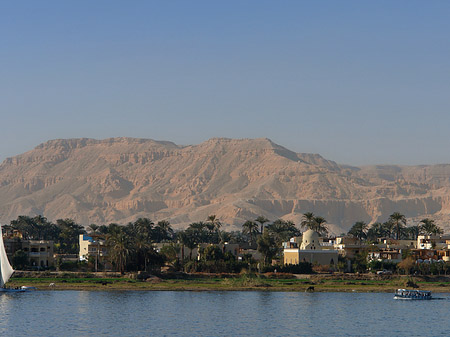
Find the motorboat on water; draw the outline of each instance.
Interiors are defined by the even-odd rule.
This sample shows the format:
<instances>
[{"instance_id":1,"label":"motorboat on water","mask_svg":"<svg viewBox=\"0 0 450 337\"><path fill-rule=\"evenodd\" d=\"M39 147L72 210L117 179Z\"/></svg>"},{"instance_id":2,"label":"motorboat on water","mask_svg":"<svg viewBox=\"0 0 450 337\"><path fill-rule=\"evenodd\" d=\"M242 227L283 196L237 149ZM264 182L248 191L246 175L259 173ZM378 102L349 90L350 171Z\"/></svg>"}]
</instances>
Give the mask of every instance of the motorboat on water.
<instances>
[{"instance_id":1,"label":"motorboat on water","mask_svg":"<svg viewBox=\"0 0 450 337\"><path fill-rule=\"evenodd\" d=\"M395 292L394 299L398 299L419 300L428 300L432 299L431 291L415 290L401 289L397 289Z\"/></svg>"},{"instance_id":2,"label":"motorboat on water","mask_svg":"<svg viewBox=\"0 0 450 337\"><path fill-rule=\"evenodd\" d=\"M9 262L4 245L2 232L0 227L0 293L9 292L24 292L36 289L35 287L28 287L24 286L20 287L12 288L5 287L5 285L8 281L14 272L12 267Z\"/></svg>"}]
</instances>

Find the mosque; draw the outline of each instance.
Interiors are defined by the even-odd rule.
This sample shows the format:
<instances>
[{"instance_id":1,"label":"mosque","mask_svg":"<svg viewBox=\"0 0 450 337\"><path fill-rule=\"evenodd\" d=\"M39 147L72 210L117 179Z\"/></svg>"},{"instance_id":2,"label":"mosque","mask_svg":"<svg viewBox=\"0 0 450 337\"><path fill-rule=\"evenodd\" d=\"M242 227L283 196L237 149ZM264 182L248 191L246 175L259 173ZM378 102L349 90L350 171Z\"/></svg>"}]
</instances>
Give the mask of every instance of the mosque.
<instances>
[{"instance_id":1,"label":"mosque","mask_svg":"<svg viewBox=\"0 0 450 337\"><path fill-rule=\"evenodd\" d=\"M319 265L336 265L338 261L338 251L333 249L325 249L321 244L322 240L317 232L310 229L303 233L302 238L293 238L291 241L283 243L284 249L284 264L297 264L301 262L307 262Z\"/></svg>"}]
</instances>

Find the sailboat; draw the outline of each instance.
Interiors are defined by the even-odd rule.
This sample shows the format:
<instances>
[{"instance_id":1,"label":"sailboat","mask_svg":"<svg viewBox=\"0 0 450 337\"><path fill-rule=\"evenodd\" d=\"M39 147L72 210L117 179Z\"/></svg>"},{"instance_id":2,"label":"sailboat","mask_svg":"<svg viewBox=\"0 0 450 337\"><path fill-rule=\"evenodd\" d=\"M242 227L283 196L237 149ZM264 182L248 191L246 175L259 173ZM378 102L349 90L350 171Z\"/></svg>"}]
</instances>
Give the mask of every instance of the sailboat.
<instances>
[{"instance_id":1,"label":"sailboat","mask_svg":"<svg viewBox=\"0 0 450 337\"><path fill-rule=\"evenodd\" d=\"M28 287L23 287L15 289L11 288L5 288L5 285L8 281L14 272L12 267L9 262L6 252L3 239L2 230L0 225L0 274L1 272L0 279L0 292L24 292L29 290Z\"/></svg>"}]
</instances>

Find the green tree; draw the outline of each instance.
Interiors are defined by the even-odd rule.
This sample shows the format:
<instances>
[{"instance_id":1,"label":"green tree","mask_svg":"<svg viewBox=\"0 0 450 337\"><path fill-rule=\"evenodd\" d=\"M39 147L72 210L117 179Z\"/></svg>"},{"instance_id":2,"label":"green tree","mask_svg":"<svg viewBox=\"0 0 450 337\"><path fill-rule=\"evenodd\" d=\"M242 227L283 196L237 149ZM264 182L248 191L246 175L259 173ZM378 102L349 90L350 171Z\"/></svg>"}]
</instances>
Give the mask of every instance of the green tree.
<instances>
[{"instance_id":1,"label":"green tree","mask_svg":"<svg viewBox=\"0 0 450 337\"><path fill-rule=\"evenodd\" d=\"M220 248L218 246L214 245L209 245L211 246L207 246L203 251L201 255L203 260L206 261L216 261L223 260L224 258L224 254Z\"/></svg>"},{"instance_id":2,"label":"green tree","mask_svg":"<svg viewBox=\"0 0 450 337\"><path fill-rule=\"evenodd\" d=\"M368 228L368 225L363 221L359 221L355 223L349 231L348 234L354 237L359 239L360 241L365 238L367 237L366 232Z\"/></svg>"},{"instance_id":3,"label":"green tree","mask_svg":"<svg viewBox=\"0 0 450 337\"><path fill-rule=\"evenodd\" d=\"M394 233L395 233L395 224L391 221L387 221L382 224L382 232L383 232L385 237L392 238Z\"/></svg>"},{"instance_id":4,"label":"green tree","mask_svg":"<svg viewBox=\"0 0 450 337\"><path fill-rule=\"evenodd\" d=\"M409 239L413 240L417 240L417 239L420 234L421 229L419 225L413 225L413 226L406 228L406 234Z\"/></svg>"},{"instance_id":5,"label":"green tree","mask_svg":"<svg viewBox=\"0 0 450 337\"><path fill-rule=\"evenodd\" d=\"M267 266L267 264L277 253L278 249L277 245L274 239L268 232L264 232L261 236L260 235L257 242L258 244L258 250L264 257L264 262Z\"/></svg>"},{"instance_id":6,"label":"green tree","mask_svg":"<svg viewBox=\"0 0 450 337\"><path fill-rule=\"evenodd\" d=\"M362 251L357 254L356 253L354 257L352 260L352 266L355 272L359 272L363 273L366 272L368 263L367 260L368 252L366 251Z\"/></svg>"},{"instance_id":7,"label":"green tree","mask_svg":"<svg viewBox=\"0 0 450 337\"><path fill-rule=\"evenodd\" d=\"M95 233L99 230L99 226L95 224L91 224L87 227L90 228L90 233L97 234Z\"/></svg>"},{"instance_id":8,"label":"green tree","mask_svg":"<svg viewBox=\"0 0 450 337\"><path fill-rule=\"evenodd\" d=\"M58 219L56 222L56 226L60 229L60 234L57 241L59 248L59 253L72 254L77 254L79 251L79 234L85 234L86 232L82 226L76 223L71 219L67 218L65 219Z\"/></svg>"},{"instance_id":9,"label":"green tree","mask_svg":"<svg viewBox=\"0 0 450 337\"><path fill-rule=\"evenodd\" d=\"M304 212L300 225L302 229L308 229L315 230L315 217L314 213L310 212L306 212L305 214Z\"/></svg>"},{"instance_id":10,"label":"green tree","mask_svg":"<svg viewBox=\"0 0 450 337\"><path fill-rule=\"evenodd\" d=\"M426 235L438 235L443 233L442 229L438 226L435 224L434 220L428 219L430 218L425 218L420 221L420 231Z\"/></svg>"},{"instance_id":11,"label":"green tree","mask_svg":"<svg viewBox=\"0 0 450 337\"><path fill-rule=\"evenodd\" d=\"M288 241L291 238L300 235L300 232L292 221L285 221L281 219L277 219L271 224L267 226L267 231L274 239L278 247L281 247L282 242Z\"/></svg>"},{"instance_id":12,"label":"green tree","mask_svg":"<svg viewBox=\"0 0 450 337\"><path fill-rule=\"evenodd\" d=\"M320 236L324 236L328 235L328 227L326 226L326 222L327 222L324 218L320 216L316 216L315 218L314 216L314 225L313 230L315 230Z\"/></svg>"},{"instance_id":13,"label":"green tree","mask_svg":"<svg viewBox=\"0 0 450 337\"><path fill-rule=\"evenodd\" d=\"M263 216L258 216L254 221L260 224L260 229L261 227L260 233L263 234L264 232L264 224L270 221L265 217Z\"/></svg>"},{"instance_id":14,"label":"green tree","mask_svg":"<svg viewBox=\"0 0 450 337\"><path fill-rule=\"evenodd\" d=\"M406 224L406 216L398 212L394 212L394 213L390 215L389 220L394 226L394 228L396 235L396 239L399 241L402 230Z\"/></svg>"},{"instance_id":15,"label":"green tree","mask_svg":"<svg viewBox=\"0 0 450 337\"><path fill-rule=\"evenodd\" d=\"M146 218L138 218L134 223L130 224L129 223L129 227L135 235L140 235L146 240L150 242L154 240L153 239L154 224L150 219Z\"/></svg>"},{"instance_id":16,"label":"green tree","mask_svg":"<svg viewBox=\"0 0 450 337\"><path fill-rule=\"evenodd\" d=\"M172 244L167 244L163 246L160 250L160 254L164 257L165 261L173 265L175 264L178 258L178 254L180 251L180 246L177 244L170 243Z\"/></svg>"},{"instance_id":17,"label":"green tree","mask_svg":"<svg viewBox=\"0 0 450 337\"><path fill-rule=\"evenodd\" d=\"M177 236L179 240L182 245L182 259L184 259L184 247L187 247L189 250L189 260L192 260L192 253L193 249L197 247L199 242L196 240L198 240L198 236L196 235L195 230L191 229L188 228L187 230L179 232Z\"/></svg>"},{"instance_id":18,"label":"green tree","mask_svg":"<svg viewBox=\"0 0 450 337\"><path fill-rule=\"evenodd\" d=\"M379 222L374 222L376 223L373 223L367 231L367 232L366 236L368 240L372 241L376 241L379 238L381 238L385 236L385 231L383 226L384 225Z\"/></svg>"},{"instance_id":19,"label":"green tree","mask_svg":"<svg viewBox=\"0 0 450 337\"><path fill-rule=\"evenodd\" d=\"M14 269L16 269L20 270L24 269L29 265L27 253L22 250L17 250L14 254L12 258L12 264Z\"/></svg>"},{"instance_id":20,"label":"green tree","mask_svg":"<svg viewBox=\"0 0 450 337\"><path fill-rule=\"evenodd\" d=\"M108 248L108 252L112 263L116 266L117 270L124 275L126 268L127 260L131 252L131 248L130 239L123 229L119 231L115 231L109 234L106 239L106 243Z\"/></svg>"},{"instance_id":21,"label":"green tree","mask_svg":"<svg viewBox=\"0 0 450 337\"><path fill-rule=\"evenodd\" d=\"M154 228L154 241L157 242L161 242L165 241L172 240L174 235L174 232L169 222L165 220L163 220L158 222Z\"/></svg>"},{"instance_id":22,"label":"green tree","mask_svg":"<svg viewBox=\"0 0 450 337\"><path fill-rule=\"evenodd\" d=\"M55 224L49 222L46 218L41 215L38 215L32 218L28 216L20 216L15 220L11 220L11 227L21 233L24 239L37 240L55 240L59 237L60 232L58 228Z\"/></svg>"},{"instance_id":23,"label":"green tree","mask_svg":"<svg viewBox=\"0 0 450 337\"><path fill-rule=\"evenodd\" d=\"M209 215L207 218L207 224L212 225L213 228L217 233L220 229L222 224L216 216L217 215Z\"/></svg>"},{"instance_id":24,"label":"green tree","mask_svg":"<svg viewBox=\"0 0 450 337\"><path fill-rule=\"evenodd\" d=\"M301 228L306 229L304 228L310 229L315 231L320 234L318 235L325 236L328 234L328 227L326 226L326 222L327 222L324 217L319 216L315 216L314 213L310 212L306 212L303 216L300 224Z\"/></svg>"},{"instance_id":25,"label":"green tree","mask_svg":"<svg viewBox=\"0 0 450 337\"><path fill-rule=\"evenodd\" d=\"M254 243L255 241L256 236L259 234L258 227L260 227L256 223L255 221L247 220L242 226L243 228L242 233L248 237L249 239L250 244Z\"/></svg>"}]
</instances>

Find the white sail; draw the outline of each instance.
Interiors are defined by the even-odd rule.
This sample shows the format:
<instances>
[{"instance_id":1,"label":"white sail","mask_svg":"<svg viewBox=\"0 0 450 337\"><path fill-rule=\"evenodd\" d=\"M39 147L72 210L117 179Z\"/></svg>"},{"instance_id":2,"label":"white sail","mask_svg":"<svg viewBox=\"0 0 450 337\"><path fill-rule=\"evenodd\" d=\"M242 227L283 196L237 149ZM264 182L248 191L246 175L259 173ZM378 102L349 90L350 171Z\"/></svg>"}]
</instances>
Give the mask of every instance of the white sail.
<instances>
[{"instance_id":1,"label":"white sail","mask_svg":"<svg viewBox=\"0 0 450 337\"><path fill-rule=\"evenodd\" d=\"M1 271L0 280L0 287L2 287L7 283L14 271L9 262L8 259L4 245L2 232L1 229L1 225L0 227L0 262L1 266L0 271Z\"/></svg>"}]
</instances>

